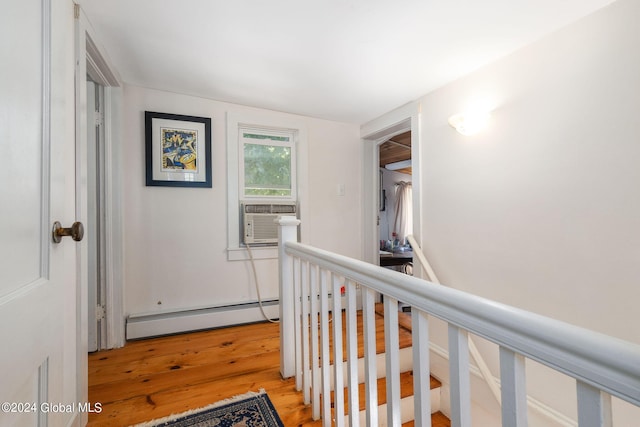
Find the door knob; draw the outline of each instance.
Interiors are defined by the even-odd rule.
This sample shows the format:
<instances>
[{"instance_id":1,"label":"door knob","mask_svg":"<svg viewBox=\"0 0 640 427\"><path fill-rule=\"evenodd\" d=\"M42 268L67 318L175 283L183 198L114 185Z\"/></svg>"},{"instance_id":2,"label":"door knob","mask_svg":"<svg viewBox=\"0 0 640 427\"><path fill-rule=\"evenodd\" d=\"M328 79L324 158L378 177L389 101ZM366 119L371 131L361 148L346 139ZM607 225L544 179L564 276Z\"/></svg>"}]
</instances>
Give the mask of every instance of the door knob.
<instances>
[{"instance_id":1,"label":"door knob","mask_svg":"<svg viewBox=\"0 0 640 427\"><path fill-rule=\"evenodd\" d=\"M82 222L74 222L70 228L63 228L60 222L56 221L53 225L52 236L54 242L59 244L64 236L70 236L73 240L78 242L82 240L84 235L84 228Z\"/></svg>"}]
</instances>

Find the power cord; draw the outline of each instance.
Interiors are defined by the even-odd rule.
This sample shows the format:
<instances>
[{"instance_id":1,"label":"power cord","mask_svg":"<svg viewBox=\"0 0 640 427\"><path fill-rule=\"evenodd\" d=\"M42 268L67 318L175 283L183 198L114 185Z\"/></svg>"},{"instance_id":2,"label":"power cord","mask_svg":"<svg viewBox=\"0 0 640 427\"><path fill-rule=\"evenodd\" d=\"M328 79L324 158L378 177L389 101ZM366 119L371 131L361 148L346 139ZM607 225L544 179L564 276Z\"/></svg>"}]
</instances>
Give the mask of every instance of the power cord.
<instances>
[{"instance_id":1,"label":"power cord","mask_svg":"<svg viewBox=\"0 0 640 427\"><path fill-rule=\"evenodd\" d=\"M264 310L259 288L257 270L256 272L255 263L250 245L245 243L250 260L254 277L254 281L255 285L260 309L263 316L266 320L272 323L278 323L281 321L271 319L267 316ZM331 323L333 319L329 319L329 323Z\"/></svg>"},{"instance_id":2,"label":"power cord","mask_svg":"<svg viewBox=\"0 0 640 427\"><path fill-rule=\"evenodd\" d=\"M254 277L254 281L258 299L259 305L260 310L264 318L268 321L272 323L279 323L279 320L274 320L269 318L266 314L264 310L259 288L257 271L256 270L255 263L250 245L245 243L250 260Z\"/></svg>"}]
</instances>

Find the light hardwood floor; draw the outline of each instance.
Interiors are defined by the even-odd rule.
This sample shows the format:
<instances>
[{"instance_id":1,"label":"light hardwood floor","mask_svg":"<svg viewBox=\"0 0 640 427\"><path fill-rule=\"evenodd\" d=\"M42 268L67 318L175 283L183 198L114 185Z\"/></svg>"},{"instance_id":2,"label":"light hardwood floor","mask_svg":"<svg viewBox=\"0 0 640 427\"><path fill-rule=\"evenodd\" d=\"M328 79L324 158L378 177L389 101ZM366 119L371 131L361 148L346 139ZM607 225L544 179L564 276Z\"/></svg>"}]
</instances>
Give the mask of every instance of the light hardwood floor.
<instances>
[{"instance_id":1,"label":"light hardwood floor","mask_svg":"<svg viewBox=\"0 0 640 427\"><path fill-rule=\"evenodd\" d=\"M128 342L124 348L89 354L89 398L92 403L101 403L103 409L101 414L89 414L89 426L125 426L204 406L249 391L266 390L285 426L321 426L319 421L311 421L311 407L304 405L301 394L295 390L294 379L282 380L279 371L279 333L277 324L262 323ZM433 427L449 426L447 418L436 414ZM404 339L406 345L407 334L403 333ZM437 424L442 417L444 424Z\"/></svg>"}]
</instances>

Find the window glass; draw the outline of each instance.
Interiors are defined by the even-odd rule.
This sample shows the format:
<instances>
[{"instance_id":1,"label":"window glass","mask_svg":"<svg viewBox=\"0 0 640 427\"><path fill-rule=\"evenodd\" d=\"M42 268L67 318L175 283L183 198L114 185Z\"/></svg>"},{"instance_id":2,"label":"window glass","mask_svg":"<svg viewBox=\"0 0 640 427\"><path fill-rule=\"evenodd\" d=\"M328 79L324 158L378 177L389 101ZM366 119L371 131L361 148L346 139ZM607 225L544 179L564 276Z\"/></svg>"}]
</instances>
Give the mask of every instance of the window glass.
<instances>
[{"instance_id":1,"label":"window glass","mask_svg":"<svg viewBox=\"0 0 640 427\"><path fill-rule=\"evenodd\" d=\"M288 135L273 135L265 133L249 132L241 132L242 143L243 191L244 197L270 197L289 198L294 197L294 170L292 137Z\"/></svg>"}]
</instances>

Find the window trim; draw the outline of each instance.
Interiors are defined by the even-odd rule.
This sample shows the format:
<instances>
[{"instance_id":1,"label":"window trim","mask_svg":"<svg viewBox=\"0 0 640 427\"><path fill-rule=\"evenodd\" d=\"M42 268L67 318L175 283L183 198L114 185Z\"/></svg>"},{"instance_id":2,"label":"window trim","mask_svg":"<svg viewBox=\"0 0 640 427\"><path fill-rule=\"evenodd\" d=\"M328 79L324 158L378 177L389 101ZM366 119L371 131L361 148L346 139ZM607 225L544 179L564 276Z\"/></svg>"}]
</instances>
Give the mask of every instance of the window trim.
<instances>
[{"instance_id":1,"label":"window trim","mask_svg":"<svg viewBox=\"0 0 640 427\"><path fill-rule=\"evenodd\" d=\"M307 216L308 208L307 198L308 178L308 137L307 122L301 118L286 114L266 110L260 111L236 111L232 110L227 112L226 121L227 169L226 173L227 183L227 260L232 261L249 259L246 249L240 245L240 225L241 221L240 206L242 202L239 178L239 134L239 129L243 126L267 130L274 130L283 129L296 131L295 150L296 160L296 187L299 219ZM257 247L252 252L255 259L274 259L278 256L277 247ZM307 225L303 222L300 227L300 237L304 239ZM277 200L271 199L266 202L272 203ZM258 202L258 199L251 199L252 202Z\"/></svg>"}]
</instances>

